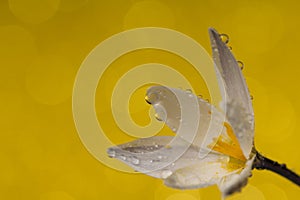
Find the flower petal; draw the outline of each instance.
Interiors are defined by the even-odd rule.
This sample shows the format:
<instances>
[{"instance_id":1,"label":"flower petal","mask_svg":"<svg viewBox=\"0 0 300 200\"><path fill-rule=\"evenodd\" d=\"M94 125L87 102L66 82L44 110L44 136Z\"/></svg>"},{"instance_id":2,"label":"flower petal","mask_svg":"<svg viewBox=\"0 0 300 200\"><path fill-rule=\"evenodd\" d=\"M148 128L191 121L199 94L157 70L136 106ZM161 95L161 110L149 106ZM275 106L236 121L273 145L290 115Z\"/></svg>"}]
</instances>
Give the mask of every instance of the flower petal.
<instances>
[{"instance_id":1,"label":"flower petal","mask_svg":"<svg viewBox=\"0 0 300 200\"><path fill-rule=\"evenodd\" d=\"M219 183L223 179L221 178L240 169L240 164L233 167L229 156L211 152L202 158L198 157L199 149L193 145L190 145L188 149L179 157L174 157L177 153L183 149L181 145L168 147L174 137L168 136L155 136L155 137L139 139L131 142L113 147L108 149L108 154L112 157L116 158L138 171L157 178L164 179L164 183L169 187L181 189L187 189L200 188ZM185 145L185 140L181 140L184 147Z\"/></svg>"},{"instance_id":2,"label":"flower petal","mask_svg":"<svg viewBox=\"0 0 300 200\"><path fill-rule=\"evenodd\" d=\"M190 91L185 91L180 89L163 86L155 86L149 88L147 92L147 101L155 108L156 112L171 130L181 137L195 146L202 149L210 150L212 149L207 146L213 142L214 138L217 138L222 132L224 128L222 123L226 120L224 114L217 110L216 108L206 101L200 98L195 95Z\"/></svg>"},{"instance_id":3,"label":"flower petal","mask_svg":"<svg viewBox=\"0 0 300 200\"><path fill-rule=\"evenodd\" d=\"M199 158L205 157L207 153L213 150L216 153L227 155L245 161L246 159L242 151L239 143L234 134L230 125L226 120L224 114L216 109L216 108L206 101L198 97L190 92L174 88L170 88L165 86L156 86L148 89L147 94L147 101L152 104L156 111L164 122L182 138L186 138L188 134L194 133L193 140L186 140L199 149ZM196 121L197 115L193 113L196 110L189 111L186 115L180 114L190 108L195 109L199 109L200 115L198 116L200 119ZM198 101L188 101L191 97L195 98ZM194 123L199 123L196 127ZM192 139L192 136L188 137Z\"/></svg>"},{"instance_id":4,"label":"flower petal","mask_svg":"<svg viewBox=\"0 0 300 200\"><path fill-rule=\"evenodd\" d=\"M171 130L179 136L192 144L197 134L197 131L199 127L199 122L201 118L201 104L196 96L190 91L186 91L179 89L175 88L171 88L164 86L152 86L147 91L146 100L153 106L159 118L167 124ZM205 114L208 115L208 113Z\"/></svg>"},{"instance_id":5,"label":"flower petal","mask_svg":"<svg viewBox=\"0 0 300 200\"><path fill-rule=\"evenodd\" d=\"M240 173L233 173L227 176L224 176L220 182L219 181L218 186L220 190L222 193L223 198L224 198L236 192L238 192L247 184L248 178L252 175L251 170L252 172L252 167L255 157L254 155L250 160L247 161L245 166L244 169L241 170Z\"/></svg>"},{"instance_id":6,"label":"flower petal","mask_svg":"<svg viewBox=\"0 0 300 200\"><path fill-rule=\"evenodd\" d=\"M163 182L169 187L180 189L192 189L201 188L216 184L222 179L222 177L227 175L232 172L226 167L229 160L229 156L217 154L211 152L203 158L196 157L192 162L183 156L177 162L184 163L188 163L187 167L180 168L175 171Z\"/></svg>"},{"instance_id":7,"label":"flower petal","mask_svg":"<svg viewBox=\"0 0 300 200\"><path fill-rule=\"evenodd\" d=\"M179 167L185 167L189 165L189 162L180 162L181 156L191 161L198 157L198 149L193 146L180 137L176 139L177 143L174 143L175 137L169 136L154 136L156 137L145 138L134 140L134 141L119 145L108 149L107 152L110 157L116 158L130 166L137 171L147 174L154 177L161 178L166 178L166 175L161 173L166 170L170 170L174 171ZM173 164L177 162L176 166L175 168Z\"/></svg>"},{"instance_id":8,"label":"flower petal","mask_svg":"<svg viewBox=\"0 0 300 200\"><path fill-rule=\"evenodd\" d=\"M110 147L107 151L108 156L115 158L123 162L131 167L135 170L144 173L148 173L154 170L157 170L166 167L172 159L172 152L174 155L174 150L170 152L167 148L169 143L172 141L173 137L171 136L154 136L156 137L144 138L135 140L127 143L112 147ZM159 159L161 155L165 159ZM167 158L166 156L171 156Z\"/></svg>"},{"instance_id":9,"label":"flower petal","mask_svg":"<svg viewBox=\"0 0 300 200\"><path fill-rule=\"evenodd\" d=\"M223 41L221 40L219 35L216 30L210 28L209 31L213 53L213 57L215 64L215 68L219 83L220 87L225 89L225 93L222 94L223 98L223 108L226 113L226 116L230 123L241 145L241 147L246 158L249 158L253 146L254 128L254 116L253 111L252 104L247 86L244 79L240 68L236 60L231 52Z\"/></svg>"}]
</instances>

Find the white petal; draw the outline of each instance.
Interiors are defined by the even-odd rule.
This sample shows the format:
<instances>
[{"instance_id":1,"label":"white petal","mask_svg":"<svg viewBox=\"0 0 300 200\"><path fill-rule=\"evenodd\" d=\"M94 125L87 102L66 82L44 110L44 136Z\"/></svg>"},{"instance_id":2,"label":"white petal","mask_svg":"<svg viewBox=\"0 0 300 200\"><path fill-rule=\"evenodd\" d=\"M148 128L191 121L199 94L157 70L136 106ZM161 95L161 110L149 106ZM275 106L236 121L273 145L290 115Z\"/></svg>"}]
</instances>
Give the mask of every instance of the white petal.
<instances>
[{"instance_id":1,"label":"white petal","mask_svg":"<svg viewBox=\"0 0 300 200\"><path fill-rule=\"evenodd\" d=\"M199 156L198 155L198 149L197 149L180 137L176 139L176 143L174 143L175 137L169 136L157 136L153 137L135 140L131 142L113 147L109 148L107 152L110 157L116 158L130 166L137 171L159 178L166 178L166 174L161 174L163 170L167 170L172 169L172 171L176 170L179 167L184 167L190 164L186 160L194 161L192 160ZM183 156L185 160L184 162L180 162L180 160ZM176 168L171 164L177 162Z\"/></svg>"},{"instance_id":2,"label":"white petal","mask_svg":"<svg viewBox=\"0 0 300 200\"><path fill-rule=\"evenodd\" d=\"M198 97L190 92L174 88L170 88L165 86L155 86L148 89L147 94L148 100L153 106L158 114L163 116L160 117L168 126L182 138L189 142L200 149L209 151L208 145L213 143L213 139L217 137L224 132L224 128L223 124L226 119L224 114L216 109L216 108L206 101Z\"/></svg>"},{"instance_id":3,"label":"white petal","mask_svg":"<svg viewBox=\"0 0 300 200\"><path fill-rule=\"evenodd\" d=\"M214 149L215 153L224 154L237 158L245 159L241 151L240 146L235 137L231 130L229 132L230 125L226 120L224 114L216 109L216 108L207 102L188 91L186 91L174 88L170 88L165 86L156 86L150 88L147 92L148 101L152 104L156 111L158 113L164 117L161 117L172 130L176 130L177 136L178 136L197 147L199 151L199 157L202 158L211 151ZM217 141L219 141L221 146L220 148L213 148ZM188 101L192 98L197 100L195 101ZM228 148L226 150L226 144ZM221 137L222 141L219 140Z\"/></svg>"},{"instance_id":4,"label":"white petal","mask_svg":"<svg viewBox=\"0 0 300 200\"><path fill-rule=\"evenodd\" d=\"M172 169L173 173L163 182L169 187L180 189L192 189L201 188L216 184L222 179L222 177L232 173L226 166L229 160L228 156L216 154L214 153L210 153L205 156L207 157L201 158L197 157L192 160L185 158L185 155L178 160L175 164L175 167L179 163L183 163L187 166L176 169L177 170Z\"/></svg>"},{"instance_id":5,"label":"white petal","mask_svg":"<svg viewBox=\"0 0 300 200\"><path fill-rule=\"evenodd\" d=\"M172 141L173 137L171 136L158 136L154 137L138 139L124 144L109 148L107 152L110 157L115 158L121 161L130 166L135 170L144 173L146 173L166 167L169 163L172 157L166 158L169 152L171 155L175 151L167 151L166 146ZM159 159L159 156L164 156L164 159Z\"/></svg>"},{"instance_id":6,"label":"white petal","mask_svg":"<svg viewBox=\"0 0 300 200\"><path fill-rule=\"evenodd\" d=\"M171 88L163 86L153 86L148 89L147 94L147 100L154 108L159 116L170 128L170 129L180 137L186 140L188 142L192 144L197 134L197 131L199 127L200 116L201 110L200 106L201 106L198 102L198 98L189 91L186 91L174 88Z\"/></svg>"},{"instance_id":7,"label":"white petal","mask_svg":"<svg viewBox=\"0 0 300 200\"><path fill-rule=\"evenodd\" d=\"M108 154L112 157L116 158L130 166L134 169L138 171L157 178L164 179L164 183L169 187L181 189L187 189L200 188L219 183L222 178L223 177L231 173L237 169L228 168L227 165L230 159L228 155L222 155L211 152L203 158L199 158L199 149L192 145L178 158L173 157L177 154L177 152L182 150L182 146L175 146L169 147L167 146L174 137L169 136L158 136L154 137L140 139L108 149Z\"/></svg>"},{"instance_id":8,"label":"white petal","mask_svg":"<svg viewBox=\"0 0 300 200\"><path fill-rule=\"evenodd\" d=\"M213 58L215 63L215 67L216 73L218 77L220 88L225 88L225 95L223 92L223 106L226 111L226 116L232 126L235 133L241 145L241 147L246 158L249 158L253 146L254 128L254 116L253 111L252 104L248 90L247 86L244 79L240 68L236 60L233 55L224 42L220 38L219 34L213 29L209 29L210 36L213 53Z\"/></svg>"},{"instance_id":9,"label":"white petal","mask_svg":"<svg viewBox=\"0 0 300 200\"><path fill-rule=\"evenodd\" d=\"M199 158L199 149L192 145L179 157L174 156L184 149L181 145L168 147L168 145L174 137L168 136L157 136L155 137L140 139L108 149L108 154L112 157L116 158L130 166L134 169L138 171L157 178L164 179L167 186L175 188L184 189L200 188L219 183L222 178L223 177L237 170L237 169L230 167L230 158L226 155L222 155L211 152L203 158ZM182 140L183 147L186 141Z\"/></svg>"},{"instance_id":10,"label":"white petal","mask_svg":"<svg viewBox=\"0 0 300 200\"><path fill-rule=\"evenodd\" d=\"M238 192L247 184L248 178L252 175L251 170L252 172L252 167L255 157L254 155L250 160L247 161L245 166L244 169L242 169L240 173L233 173L227 176L223 177L221 181L218 184L218 186L220 190L222 193L223 198L236 192Z\"/></svg>"},{"instance_id":11,"label":"white petal","mask_svg":"<svg viewBox=\"0 0 300 200\"><path fill-rule=\"evenodd\" d=\"M204 101L188 91L160 86L156 86L150 88L147 92L147 101L153 105L156 111L169 127L177 133L176 137L161 136L141 139L114 147L108 150L109 155L118 159L137 170L155 177L164 178L170 173L167 171L162 175L160 170L166 170L168 165L176 162L176 168L172 167L172 173L176 170L187 166L190 164L195 164L195 159L197 162L201 151L200 158L204 157L212 150L208 145L212 143L215 138L217 138L224 129L223 125L224 115L211 106L208 102ZM217 115L219 119L211 120L211 115ZM185 157L181 158L183 154Z\"/></svg>"}]
</instances>

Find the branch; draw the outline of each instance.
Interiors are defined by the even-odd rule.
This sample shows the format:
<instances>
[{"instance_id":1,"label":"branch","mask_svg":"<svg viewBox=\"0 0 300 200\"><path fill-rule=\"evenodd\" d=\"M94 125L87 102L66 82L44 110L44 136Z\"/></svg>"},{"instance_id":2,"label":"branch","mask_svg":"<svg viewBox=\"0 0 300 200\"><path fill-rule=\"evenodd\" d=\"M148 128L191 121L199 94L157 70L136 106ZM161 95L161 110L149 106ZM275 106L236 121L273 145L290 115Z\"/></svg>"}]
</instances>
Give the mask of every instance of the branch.
<instances>
[{"instance_id":1,"label":"branch","mask_svg":"<svg viewBox=\"0 0 300 200\"><path fill-rule=\"evenodd\" d=\"M257 170L262 170L266 169L276 173L284 177L294 183L300 186L300 176L294 172L287 168L286 164L280 164L277 162L267 158L263 156L257 152L256 155L256 157L252 168L259 169Z\"/></svg>"}]
</instances>

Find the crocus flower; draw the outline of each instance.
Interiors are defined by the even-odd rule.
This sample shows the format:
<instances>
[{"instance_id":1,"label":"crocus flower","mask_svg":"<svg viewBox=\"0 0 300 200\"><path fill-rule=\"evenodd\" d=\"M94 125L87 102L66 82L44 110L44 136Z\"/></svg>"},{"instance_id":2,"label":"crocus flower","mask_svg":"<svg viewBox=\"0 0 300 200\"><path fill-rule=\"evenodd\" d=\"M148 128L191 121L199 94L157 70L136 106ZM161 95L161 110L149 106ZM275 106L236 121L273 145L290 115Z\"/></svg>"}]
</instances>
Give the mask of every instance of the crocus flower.
<instances>
[{"instance_id":1,"label":"crocus flower","mask_svg":"<svg viewBox=\"0 0 300 200\"><path fill-rule=\"evenodd\" d=\"M139 139L128 143L109 148L108 153L109 156L120 160L130 166L135 170L140 172L163 180L165 185L173 188L184 189L193 189L206 187L212 185L218 185L223 197L225 197L241 189L246 184L253 167L260 169L273 168L268 165L271 161L257 153L254 147L254 117L251 98L239 65L230 50L214 29L209 29L216 74L223 99L219 108L215 107L205 100L195 95L191 92L165 86L154 86L148 89L146 97L146 101L154 107L158 116L177 136L156 136L148 138ZM280 164L282 171L287 170L285 165L284 168ZM294 178L300 180L295 173Z\"/></svg>"}]
</instances>

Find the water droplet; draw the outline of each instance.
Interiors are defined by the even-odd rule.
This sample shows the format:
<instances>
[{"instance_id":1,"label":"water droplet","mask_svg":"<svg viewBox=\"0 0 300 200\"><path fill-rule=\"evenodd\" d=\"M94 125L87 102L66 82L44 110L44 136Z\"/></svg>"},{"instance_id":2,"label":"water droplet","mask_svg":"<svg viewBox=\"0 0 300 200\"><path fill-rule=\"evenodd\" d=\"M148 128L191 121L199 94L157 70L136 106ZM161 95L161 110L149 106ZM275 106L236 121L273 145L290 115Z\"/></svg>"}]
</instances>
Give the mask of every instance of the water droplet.
<instances>
[{"instance_id":1,"label":"water droplet","mask_svg":"<svg viewBox=\"0 0 300 200\"><path fill-rule=\"evenodd\" d=\"M113 150L112 149L108 149L107 153L110 158L115 158L116 154L117 153Z\"/></svg>"},{"instance_id":2,"label":"water droplet","mask_svg":"<svg viewBox=\"0 0 300 200\"><path fill-rule=\"evenodd\" d=\"M126 159L127 158L123 155L121 155L120 158L121 159L125 161Z\"/></svg>"},{"instance_id":3,"label":"water droplet","mask_svg":"<svg viewBox=\"0 0 300 200\"><path fill-rule=\"evenodd\" d=\"M145 101L150 104L154 104L158 102L159 98L159 97L157 93L150 93L149 95L148 93L145 97Z\"/></svg>"},{"instance_id":4,"label":"water droplet","mask_svg":"<svg viewBox=\"0 0 300 200\"><path fill-rule=\"evenodd\" d=\"M159 121L163 121L157 113L155 113L155 118Z\"/></svg>"},{"instance_id":5,"label":"water droplet","mask_svg":"<svg viewBox=\"0 0 300 200\"><path fill-rule=\"evenodd\" d=\"M243 70L244 66L244 63L241 61L237 61L238 64L241 70Z\"/></svg>"},{"instance_id":6,"label":"water droplet","mask_svg":"<svg viewBox=\"0 0 300 200\"><path fill-rule=\"evenodd\" d=\"M152 104L151 103L148 96L145 96L145 100L148 104Z\"/></svg>"},{"instance_id":7,"label":"water droplet","mask_svg":"<svg viewBox=\"0 0 300 200\"><path fill-rule=\"evenodd\" d=\"M154 145L156 149L157 148L160 146L157 144Z\"/></svg>"},{"instance_id":8,"label":"water droplet","mask_svg":"<svg viewBox=\"0 0 300 200\"><path fill-rule=\"evenodd\" d=\"M159 154L158 159L162 159L162 156L160 155Z\"/></svg>"},{"instance_id":9,"label":"water droplet","mask_svg":"<svg viewBox=\"0 0 300 200\"><path fill-rule=\"evenodd\" d=\"M153 160L148 161L151 163L153 163Z\"/></svg>"},{"instance_id":10,"label":"water droplet","mask_svg":"<svg viewBox=\"0 0 300 200\"><path fill-rule=\"evenodd\" d=\"M226 45L229 41L229 36L226 34L219 34L219 36L223 43L224 42Z\"/></svg>"},{"instance_id":11,"label":"water droplet","mask_svg":"<svg viewBox=\"0 0 300 200\"><path fill-rule=\"evenodd\" d=\"M156 112L155 114L155 118L159 121L166 121L167 117L167 115L165 109L162 105L158 104L157 104L153 105L153 106Z\"/></svg>"},{"instance_id":12,"label":"water droplet","mask_svg":"<svg viewBox=\"0 0 300 200\"><path fill-rule=\"evenodd\" d=\"M165 179L168 177L172 175L172 171L168 170L164 170L161 172L161 176L164 180Z\"/></svg>"},{"instance_id":13,"label":"water droplet","mask_svg":"<svg viewBox=\"0 0 300 200\"><path fill-rule=\"evenodd\" d=\"M193 97L193 93L191 89L187 89L186 92L187 93L189 97Z\"/></svg>"},{"instance_id":14,"label":"water droplet","mask_svg":"<svg viewBox=\"0 0 300 200\"><path fill-rule=\"evenodd\" d=\"M174 126L172 129L173 132L176 132L177 130Z\"/></svg>"},{"instance_id":15,"label":"water droplet","mask_svg":"<svg viewBox=\"0 0 300 200\"><path fill-rule=\"evenodd\" d=\"M186 89L186 93L192 93L192 90L190 89Z\"/></svg>"},{"instance_id":16,"label":"water droplet","mask_svg":"<svg viewBox=\"0 0 300 200\"><path fill-rule=\"evenodd\" d=\"M138 165L140 163L139 159L138 159L134 157L131 159L131 161L134 165Z\"/></svg>"}]
</instances>

